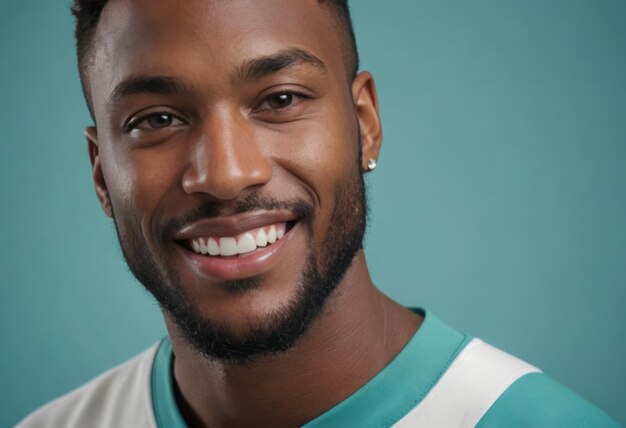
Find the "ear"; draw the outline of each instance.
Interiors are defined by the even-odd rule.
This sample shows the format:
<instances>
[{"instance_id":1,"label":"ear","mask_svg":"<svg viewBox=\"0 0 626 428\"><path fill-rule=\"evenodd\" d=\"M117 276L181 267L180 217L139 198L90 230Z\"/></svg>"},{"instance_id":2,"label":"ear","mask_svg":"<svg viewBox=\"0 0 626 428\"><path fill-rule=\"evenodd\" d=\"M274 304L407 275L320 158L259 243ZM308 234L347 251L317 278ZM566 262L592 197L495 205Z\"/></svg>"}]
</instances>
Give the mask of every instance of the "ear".
<instances>
[{"instance_id":1,"label":"ear","mask_svg":"<svg viewBox=\"0 0 626 428\"><path fill-rule=\"evenodd\" d=\"M105 213L108 217L112 217L113 215L112 209L107 187L104 178L100 161L98 140L96 127L92 127L85 128L85 134L87 141L89 155L92 167L92 173L97 197Z\"/></svg>"},{"instance_id":2,"label":"ear","mask_svg":"<svg viewBox=\"0 0 626 428\"><path fill-rule=\"evenodd\" d=\"M361 72L355 78L352 85L352 95L355 106L360 129L361 143L361 166L363 171L369 171L368 163L372 158L375 162L378 158L382 140L382 130L379 112L378 100L375 85L372 75L368 72Z\"/></svg>"}]
</instances>

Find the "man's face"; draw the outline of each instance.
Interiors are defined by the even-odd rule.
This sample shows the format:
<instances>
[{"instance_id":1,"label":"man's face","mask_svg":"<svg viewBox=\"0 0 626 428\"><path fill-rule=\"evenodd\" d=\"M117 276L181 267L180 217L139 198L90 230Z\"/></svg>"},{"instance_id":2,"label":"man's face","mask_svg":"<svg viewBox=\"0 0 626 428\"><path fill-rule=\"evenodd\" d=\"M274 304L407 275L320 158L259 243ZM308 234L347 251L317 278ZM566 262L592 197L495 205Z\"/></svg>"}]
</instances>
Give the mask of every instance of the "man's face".
<instances>
[{"instance_id":1,"label":"man's face","mask_svg":"<svg viewBox=\"0 0 626 428\"><path fill-rule=\"evenodd\" d=\"M360 171L359 116L355 107L355 89L348 80L338 25L330 10L315 1L271 0L186 1L162 0L111 0L104 10L96 33L94 59L89 72L97 129L88 133L97 189L106 211L114 216L123 251L133 273L150 290L192 344L204 354L236 360L289 348L303 332L340 280L360 246L365 226L364 190Z\"/></svg>"}]
</instances>

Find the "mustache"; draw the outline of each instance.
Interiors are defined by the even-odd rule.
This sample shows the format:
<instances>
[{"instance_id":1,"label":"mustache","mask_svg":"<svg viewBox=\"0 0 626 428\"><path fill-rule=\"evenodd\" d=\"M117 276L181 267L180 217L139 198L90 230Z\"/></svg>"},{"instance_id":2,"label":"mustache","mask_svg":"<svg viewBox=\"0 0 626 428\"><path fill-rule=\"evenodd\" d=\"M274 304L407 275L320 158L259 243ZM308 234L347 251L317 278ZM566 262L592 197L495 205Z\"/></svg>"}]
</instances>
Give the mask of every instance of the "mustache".
<instances>
[{"instance_id":1,"label":"mustache","mask_svg":"<svg viewBox=\"0 0 626 428\"><path fill-rule=\"evenodd\" d=\"M255 194L251 194L243 199L236 201L230 201L226 203L209 200L202 201L198 206L186 213L169 220L159 228L160 232L160 239L162 244L168 243L177 232L186 225L205 219L243 213L251 211L269 211L280 210L289 211L299 218L309 229L311 225L311 220L314 208L311 204L302 199L297 199L285 201Z\"/></svg>"}]
</instances>

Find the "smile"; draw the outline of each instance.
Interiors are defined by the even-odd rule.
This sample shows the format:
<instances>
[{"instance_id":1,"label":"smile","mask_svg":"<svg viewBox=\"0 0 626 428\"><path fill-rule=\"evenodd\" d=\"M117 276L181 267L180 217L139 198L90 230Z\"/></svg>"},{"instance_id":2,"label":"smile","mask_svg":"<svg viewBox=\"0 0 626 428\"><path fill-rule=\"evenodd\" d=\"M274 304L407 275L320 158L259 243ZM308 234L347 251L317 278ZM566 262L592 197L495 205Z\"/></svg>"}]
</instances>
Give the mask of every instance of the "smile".
<instances>
[{"instance_id":1,"label":"smile","mask_svg":"<svg viewBox=\"0 0 626 428\"><path fill-rule=\"evenodd\" d=\"M270 246L282 238L283 238L288 229L288 223L282 222L249 230L234 236L212 236L200 237L192 239L187 242L189 247L196 253L213 257L220 256L231 256L250 253L260 248Z\"/></svg>"},{"instance_id":2,"label":"smile","mask_svg":"<svg viewBox=\"0 0 626 428\"><path fill-rule=\"evenodd\" d=\"M299 247L304 241L304 236L299 219L293 213L281 211L273 212L250 212L229 216L204 219L184 227L173 237L178 246L184 264L190 272L203 278L218 280L234 280L256 276L275 268L281 263L293 256L295 248L291 242L297 241Z\"/></svg>"}]
</instances>

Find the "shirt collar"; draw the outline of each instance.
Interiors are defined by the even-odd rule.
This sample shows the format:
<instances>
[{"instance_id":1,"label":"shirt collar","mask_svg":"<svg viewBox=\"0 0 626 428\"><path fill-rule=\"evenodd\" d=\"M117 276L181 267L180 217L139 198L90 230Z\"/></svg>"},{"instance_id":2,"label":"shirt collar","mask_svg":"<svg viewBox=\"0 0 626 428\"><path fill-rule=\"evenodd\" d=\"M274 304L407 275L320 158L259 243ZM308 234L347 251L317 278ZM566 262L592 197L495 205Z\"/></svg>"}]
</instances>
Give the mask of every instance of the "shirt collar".
<instances>
[{"instance_id":1,"label":"shirt collar","mask_svg":"<svg viewBox=\"0 0 626 428\"><path fill-rule=\"evenodd\" d=\"M420 402L431 389L465 345L469 342L470 338L446 325L432 314L421 309L411 309L415 312L424 316L424 320L416 333L400 352L385 368L353 394L332 408L306 424L304 428L311 428L327 426L353 427L366 417L369 426L387 427L393 425ZM152 399L155 416L158 427L187 427L176 403L173 375L173 354L170 340L166 337L160 345L154 360L151 377Z\"/></svg>"}]
</instances>

